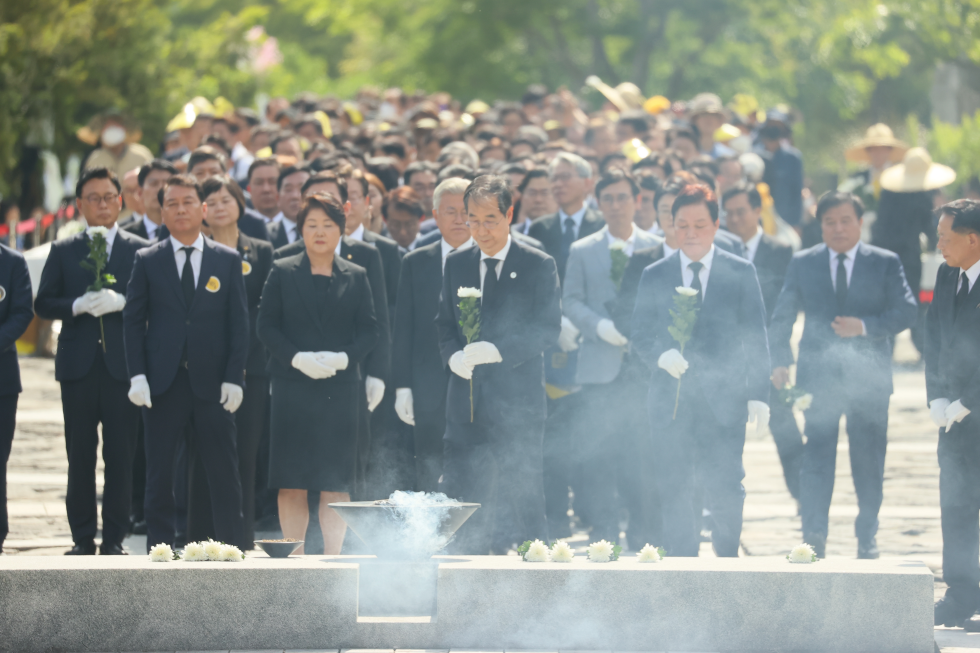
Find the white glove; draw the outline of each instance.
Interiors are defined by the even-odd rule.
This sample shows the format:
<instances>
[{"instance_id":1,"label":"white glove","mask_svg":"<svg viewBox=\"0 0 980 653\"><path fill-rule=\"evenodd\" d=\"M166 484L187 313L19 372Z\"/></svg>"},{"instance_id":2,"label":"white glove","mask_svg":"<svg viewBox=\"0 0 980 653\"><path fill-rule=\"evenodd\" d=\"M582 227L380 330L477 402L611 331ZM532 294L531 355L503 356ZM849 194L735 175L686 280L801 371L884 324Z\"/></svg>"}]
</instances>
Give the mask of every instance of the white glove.
<instances>
[{"instance_id":1,"label":"white glove","mask_svg":"<svg viewBox=\"0 0 980 653\"><path fill-rule=\"evenodd\" d=\"M460 350L453 354L449 361L449 366L452 372L467 380L472 380L473 368L465 363L465 357L464 350Z\"/></svg>"},{"instance_id":2,"label":"white glove","mask_svg":"<svg viewBox=\"0 0 980 653\"><path fill-rule=\"evenodd\" d=\"M336 369L320 362L317 358L317 354L313 352L297 352L291 362L292 366L311 378L316 379L323 379L333 377L336 373Z\"/></svg>"},{"instance_id":3,"label":"white glove","mask_svg":"<svg viewBox=\"0 0 980 653\"><path fill-rule=\"evenodd\" d=\"M104 289L97 292L95 297L92 300L88 312L94 316L99 317L107 313L118 312L124 309L126 302L126 297L110 289Z\"/></svg>"},{"instance_id":4,"label":"white glove","mask_svg":"<svg viewBox=\"0 0 980 653\"><path fill-rule=\"evenodd\" d=\"M661 354L658 360L658 366L666 371L677 380L687 371L689 364L680 352L676 349L670 349Z\"/></svg>"},{"instance_id":5,"label":"white glove","mask_svg":"<svg viewBox=\"0 0 980 653\"><path fill-rule=\"evenodd\" d=\"M396 391L395 405L394 405L396 413L401 420L405 423L414 426L414 410L412 389L408 388L397 388Z\"/></svg>"},{"instance_id":6,"label":"white glove","mask_svg":"<svg viewBox=\"0 0 980 653\"><path fill-rule=\"evenodd\" d=\"M385 390L385 384L381 379L367 375L365 385L368 407L369 412L373 412L383 398Z\"/></svg>"},{"instance_id":7,"label":"white glove","mask_svg":"<svg viewBox=\"0 0 980 653\"><path fill-rule=\"evenodd\" d=\"M152 408L151 393L146 376L141 374L136 376L131 379L131 386L128 395L129 400L137 406L142 407Z\"/></svg>"},{"instance_id":8,"label":"white glove","mask_svg":"<svg viewBox=\"0 0 980 653\"><path fill-rule=\"evenodd\" d=\"M490 364L502 362L502 358L496 346L487 341L480 341L466 345L464 349L464 363L471 368L483 364Z\"/></svg>"},{"instance_id":9,"label":"white glove","mask_svg":"<svg viewBox=\"0 0 980 653\"><path fill-rule=\"evenodd\" d=\"M72 307L72 312L75 317L83 313L90 313L92 305L96 297L98 297L100 293L93 291L89 291L74 300Z\"/></svg>"},{"instance_id":10,"label":"white glove","mask_svg":"<svg viewBox=\"0 0 980 653\"><path fill-rule=\"evenodd\" d=\"M315 353L316 359L320 364L333 368L339 371L346 370L349 364L349 360L348 355L344 352L336 352L322 351Z\"/></svg>"},{"instance_id":11,"label":"white glove","mask_svg":"<svg viewBox=\"0 0 980 653\"><path fill-rule=\"evenodd\" d=\"M940 398L931 401L929 405L930 411L930 417L937 427L944 428L948 425L948 420L945 414L951 403L947 398Z\"/></svg>"},{"instance_id":12,"label":"white glove","mask_svg":"<svg viewBox=\"0 0 980 653\"><path fill-rule=\"evenodd\" d=\"M220 402L226 411L230 413L235 413L242 403L243 397L243 387L230 383L221 383L221 397Z\"/></svg>"},{"instance_id":13,"label":"white glove","mask_svg":"<svg viewBox=\"0 0 980 653\"><path fill-rule=\"evenodd\" d=\"M561 321L561 331L558 340L558 344L562 351L567 353L576 350L579 346L577 342L581 331L573 324L569 318L562 316Z\"/></svg>"},{"instance_id":14,"label":"white glove","mask_svg":"<svg viewBox=\"0 0 980 653\"><path fill-rule=\"evenodd\" d=\"M755 400L749 400L747 405L748 409L748 423L756 423L756 433L760 435L764 434L768 426L770 418L770 408L766 403Z\"/></svg>"},{"instance_id":15,"label":"white glove","mask_svg":"<svg viewBox=\"0 0 980 653\"><path fill-rule=\"evenodd\" d=\"M629 340L617 330L612 320L608 319L603 319L599 321L596 330L597 336L607 343L617 347L622 347L628 344Z\"/></svg>"},{"instance_id":16,"label":"white glove","mask_svg":"<svg viewBox=\"0 0 980 653\"><path fill-rule=\"evenodd\" d=\"M947 430L954 424L960 422L972 412L962 404L960 400L956 400L945 409L945 417L948 421Z\"/></svg>"}]
</instances>

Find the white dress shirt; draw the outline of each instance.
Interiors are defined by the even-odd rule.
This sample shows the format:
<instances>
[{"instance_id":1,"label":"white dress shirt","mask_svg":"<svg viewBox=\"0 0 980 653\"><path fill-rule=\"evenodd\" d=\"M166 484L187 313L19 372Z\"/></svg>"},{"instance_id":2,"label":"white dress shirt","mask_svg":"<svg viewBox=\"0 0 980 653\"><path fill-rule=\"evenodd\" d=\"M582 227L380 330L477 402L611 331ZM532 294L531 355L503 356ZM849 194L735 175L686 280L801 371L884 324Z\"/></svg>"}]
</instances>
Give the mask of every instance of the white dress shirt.
<instances>
[{"instance_id":1,"label":"white dress shirt","mask_svg":"<svg viewBox=\"0 0 980 653\"><path fill-rule=\"evenodd\" d=\"M508 235L506 245L492 257L481 251L480 264L480 287L482 292L484 284L484 279L487 269L486 259L491 258L499 261L496 266L496 274L498 281L504 266L504 262L511 246L512 238Z\"/></svg>"},{"instance_id":2,"label":"white dress shirt","mask_svg":"<svg viewBox=\"0 0 980 653\"><path fill-rule=\"evenodd\" d=\"M968 292L972 290L980 274L980 261L979 261L965 271L961 269L960 274L960 278L957 283L957 292L958 292L962 283L960 280L965 272L965 274L969 284L967 290Z\"/></svg>"},{"instance_id":3,"label":"white dress shirt","mask_svg":"<svg viewBox=\"0 0 980 653\"><path fill-rule=\"evenodd\" d=\"M363 223L357 227L357 229L348 236L355 240L363 242L364 240L364 228Z\"/></svg>"},{"instance_id":4,"label":"white dress shirt","mask_svg":"<svg viewBox=\"0 0 980 653\"><path fill-rule=\"evenodd\" d=\"M663 246L663 258L667 258L675 252L679 250L671 247L664 242L662 246Z\"/></svg>"},{"instance_id":5,"label":"white dress shirt","mask_svg":"<svg viewBox=\"0 0 980 653\"><path fill-rule=\"evenodd\" d=\"M846 280L847 286L849 287L852 276L853 269L857 251L860 244L858 242L850 251L844 253L846 257L844 261L844 265L847 279ZM837 258L839 253L828 247L830 262L830 270L832 286L836 291L837 285L837 272L838 262Z\"/></svg>"},{"instance_id":6,"label":"white dress shirt","mask_svg":"<svg viewBox=\"0 0 980 653\"><path fill-rule=\"evenodd\" d=\"M149 219L147 215L143 215L142 221L145 229L147 233L147 239L151 241L155 241L157 232L161 225L158 225Z\"/></svg>"},{"instance_id":7,"label":"white dress shirt","mask_svg":"<svg viewBox=\"0 0 980 653\"><path fill-rule=\"evenodd\" d=\"M699 262L703 265L699 272L699 278L701 283L702 293L702 301L704 300L710 275L710 271L715 251L715 247L713 243L708 252L702 258ZM689 266L692 261L681 249L680 254L682 277L682 282L685 287L691 287L694 277L693 271Z\"/></svg>"},{"instance_id":8,"label":"white dress shirt","mask_svg":"<svg viewBox=\"0 0 980 653\"><path fill-rule=\"evenodd\" d=\"M757 227L756 233L754 236L744 243L744 246L747 260L753 262L764 232L761 227Z\"/></svg>"},{"instance_id":9,"label":"white dress shirt","mask_svg":"<svg viewBox=\"0 0 980 653\"><path fill-rule=\"evenodd\" d=\"M610 247L618 243L624 243L625 245L623 251L629 257L631 257L635 248L636 234L636 229L631 223L631 232L629 237L625 241L616 237L607 229L607 240Z\"/></svg>"},{"instance_id":10,"label":"white dress shirt","mask_svg":"<svg viewBox=\"0 0 980 653\"><path fill-rule=\"evenodd\" d=\"M583 206L575 213L571 215L566 214L563 210L559 208L559 222L563 235L565 231L565 222L567 218L571 217L574 223L574 232L575 238L577 241L580 229L587 207L583 202Z\"/></svg>"},{"instance_id":11,"label":"white dress shirt","mask_svg":"<svg viewBox=\"0 0 980 653\"><path fill-rule=\"evenodd\" d=\"M453 248L444 238L440 238L441 248L442 269L444 271L446 259L450 253L467 249L475 245L475 241L471 238L457 248Z\"/></svg>"},{"instance_id":12,"label":"white dress shirt","mask_svg":"<svg viewBox=\"0 0 980 653\"><path fill-rule=\"evenodd\" d=\"M203 235L199 234L194 243L190 246L195 250L190 253L195 288L197 288L200 274L201 264L203 254L204 240ZM186 246L172 236L169 239L174 250L178 276L180 278L182 274L186 258L186 253L181 249Z\"/></svg>"},{"instance_id":13,"label":"white dress shirt","mask_svg":"<svg viewBox=\"0 0 980 653\"><path fill-rule=\"evenodd\" d=\"M281 228L285 229L288 244L293 244L297 239L298 235L296 222L287 218L280 212L276 221L283 223Z\"/></svg>"}]
</instances>

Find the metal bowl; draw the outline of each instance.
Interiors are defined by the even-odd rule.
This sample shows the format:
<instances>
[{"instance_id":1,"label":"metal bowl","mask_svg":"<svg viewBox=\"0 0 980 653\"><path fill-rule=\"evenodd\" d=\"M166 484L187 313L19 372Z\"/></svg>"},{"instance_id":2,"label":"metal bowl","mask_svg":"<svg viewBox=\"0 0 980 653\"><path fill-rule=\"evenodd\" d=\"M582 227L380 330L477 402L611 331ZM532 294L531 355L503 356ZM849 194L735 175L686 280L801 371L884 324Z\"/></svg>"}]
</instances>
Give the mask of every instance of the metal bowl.
<instances>
[{"instance_id":1,"label":"metal bowl","mask_svg":"<svg viewBox=\"0 0 980 653\"><path fill-rule=\"evenodd\" d=\"M297 549L304 544L304 541L286 542L278 542L261 540L257 540L253 542L258 545L272 558L285 558L292 554Z\"/></svg>"},{"instance_id":2,"label":"metal bowl","mask_svg":"<svg viewBox=\"0 0 980 653\"><path fill-rule=\"evenodd\" d=\"M329 503L368 548L369 552L383 558L416 559L428 558L443 548L452 538L457 529L481 506L477 503L454 503L406 506L374 501Z\"/></svg>"}]
</instances>

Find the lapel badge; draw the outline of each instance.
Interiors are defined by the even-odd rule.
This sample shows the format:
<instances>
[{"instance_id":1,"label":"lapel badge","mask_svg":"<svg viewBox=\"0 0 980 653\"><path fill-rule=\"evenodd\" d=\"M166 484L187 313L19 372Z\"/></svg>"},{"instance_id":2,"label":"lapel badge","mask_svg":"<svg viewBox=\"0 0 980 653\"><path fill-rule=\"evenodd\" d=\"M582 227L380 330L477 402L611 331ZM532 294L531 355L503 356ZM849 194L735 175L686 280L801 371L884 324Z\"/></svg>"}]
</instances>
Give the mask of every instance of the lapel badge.
<instances>
[{"instance_id":1,"label":"lapel badge","mask_svg":"<svg viewBox=\"0 0 980 653\"><path fill-rule=\"evenodd\" d=\"M510 278L512 279L516 279L517 277L517 276L516 272L511 272L510 274Z\"/></svg>"},{"instance_id":2,"label":"lapel badge","mask_svg":"<svg viewBox=\"0 0 980 653\"><path fill-rule=\"evenodd\" d=\"M251 273L252 269L252 268L251 264L247 261L243 260L242 263L242 267L243 275L247 276Z\"/></svg>"},{"instance_id":3,"label":"lapel badge","mask_svg":"<svg viewBox=\"0 0 980 653\"><path fill-rule=\"evenodd\" d=\"M220 282L217 277L211 276L208 281L205 287L207 291L214 293L218 291L221 286Z\"/></svg>"},{"instance_id":4,"label":"lapel badge","mask_svg":"<svg viewBox=\"0 0 980 653\"><path fill-rule=\"evenodd\" d=\"M348 260L351 260L352 259L352 255L350 254L348 254L347 257Z\"/></svg>"},{"instance_id":5,"label":"lapel badge","mask_svg":"<svg viewBox=\"0 0 980 653\"><path fill-rule=\"evenodd\" d=\"M6 296L6 291L4 287L0 285L0 301L4 300Z\"/></svg>"}]
</instances>

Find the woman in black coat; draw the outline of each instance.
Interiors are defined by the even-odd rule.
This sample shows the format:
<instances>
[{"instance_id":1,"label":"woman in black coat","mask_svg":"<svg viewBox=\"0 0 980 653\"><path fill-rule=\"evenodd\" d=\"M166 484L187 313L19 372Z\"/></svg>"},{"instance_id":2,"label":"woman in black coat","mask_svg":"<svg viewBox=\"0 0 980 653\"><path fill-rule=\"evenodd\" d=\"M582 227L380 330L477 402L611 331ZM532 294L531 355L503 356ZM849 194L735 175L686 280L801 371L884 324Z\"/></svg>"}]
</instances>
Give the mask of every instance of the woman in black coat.
<instances>
[{"instance_id":1,"label":"woman in black coat","mask_svg":"<svg viewBox=\"0 0 980 653\"><path fill-rule=\"evenodd\" d=\"M238 250L241 257L248 304L251 338L248 358L246 364L246 382L241 406L235 415L237 434L236 444L242 490L242 503L245 531L244 542L252 542L254 538L256 469L258 449L268 417L269 393L269 377L266 369L268 356L256 333L257 316L263 288L272 266L273 250L268 242L247 236L238 229L238 220L245 212L245 200L238 184L226 176L214 176L204 182L202 189L208 209L207 222L210 237L215 241ZM192 454L191 495L202 500L188 500L188 541L199 541L215 535L207 479L203 465L197 456Z\"/></svg>"},{"instance_id":2,"label":"woman in black coat","mask_svg":"<svg viewBox=\"0 0 980 653\"><path fill-rule=\"evenodd\" d=\"M371 290L364 268L334 256L345 227L345 213L335 196L319 192L306 198L296 221L305 246L305 252L275 261L263 293L258 320L258 335L272 355L268 367L272 380L270 459L269 486L279 488L279 516L284 537L303 539L308 523L307 491L320 491L319 521L323 532L325 554L339 554L346 528L342 519L327 504L348 500L355 480L359 394L364 386L361 364L376 344L380 334L374 311Z\"/></svg>"}]
</instances>

